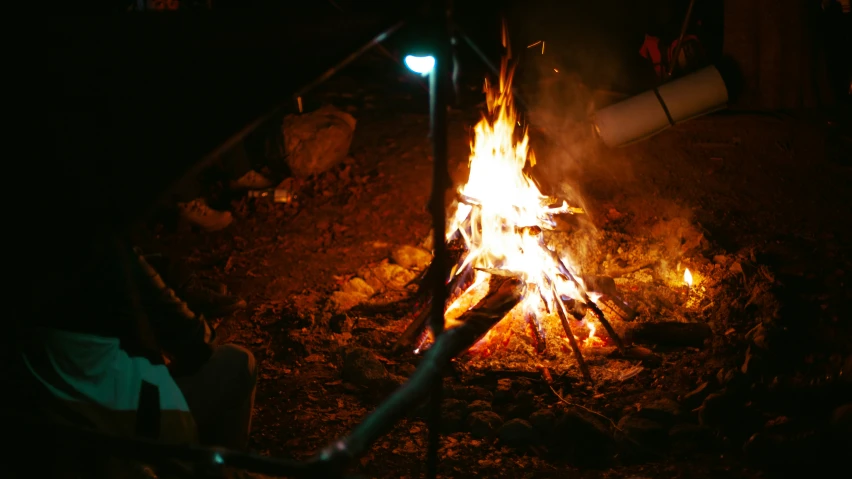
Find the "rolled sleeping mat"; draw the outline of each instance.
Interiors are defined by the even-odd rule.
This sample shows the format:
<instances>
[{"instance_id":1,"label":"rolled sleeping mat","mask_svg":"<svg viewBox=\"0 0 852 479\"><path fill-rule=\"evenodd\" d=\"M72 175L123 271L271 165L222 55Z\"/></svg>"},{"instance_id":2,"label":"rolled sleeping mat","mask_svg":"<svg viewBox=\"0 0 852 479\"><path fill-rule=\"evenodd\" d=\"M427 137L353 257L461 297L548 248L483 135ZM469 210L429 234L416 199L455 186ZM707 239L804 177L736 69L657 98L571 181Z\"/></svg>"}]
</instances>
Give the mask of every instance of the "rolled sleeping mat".
<instances>
[{"instance_id":1,"label":"rolled sleeping mat","mask_svg":"<svg viewBox=\"0 0 852 479\"><path fill-rule=\"evenodd\" d=\"M710 66L615 104L603 108L595 113L593 121L596 131L603 142L610 147L624 146L631 143L648 138L674 125L705 114L725 108L728 101L728 90L722 76L714 66Z\"/></svg>"}]
</instances>

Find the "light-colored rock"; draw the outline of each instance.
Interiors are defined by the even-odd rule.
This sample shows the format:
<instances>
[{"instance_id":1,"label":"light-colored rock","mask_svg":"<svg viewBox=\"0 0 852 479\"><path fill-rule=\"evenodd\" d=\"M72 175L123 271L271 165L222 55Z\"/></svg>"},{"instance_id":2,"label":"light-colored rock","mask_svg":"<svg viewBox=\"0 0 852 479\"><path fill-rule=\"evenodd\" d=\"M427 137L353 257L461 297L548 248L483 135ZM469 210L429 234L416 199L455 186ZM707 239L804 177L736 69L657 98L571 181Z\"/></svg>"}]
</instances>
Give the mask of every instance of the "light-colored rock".
<instances>
[{"instance_id":1,"label":"light-colored rock","mask_svg":"<svg viewBox=\"0 0 852 479\"><path fill-rule=\"evenodd\" d=\"M349 114L330 106L325 106L313 112L300 115L289 115L284 118L283 124L284 148L287 162L294 176L304 177L324 172L346 159L353 136L356 120Z\"/></svg>"},{"instance_id":2,"label":"light-colored rock","mask_svg":"<svg viewBox=\"0 0 852 479\"><path fill-rule=\"evenodd\" d=\"M477 411L469 415L467 421L468 429L473 437L478 438L484 438L494 436L502 425L503 421L499 415L491 411Z\"/></svg>"},{"instance_id":3,"label":"light-colored rock","mask_svg":"<svg viewBox=\"0 0 852 479\"><path fill-rule=\"evenodd\" d=\"M432 259L432 254L423 249L414 246L404 245L395 249L391 254L391 259L397 264L407 269L420 271L425 269L430 263Z\"/></svg>"},{"instance_id":4,"label":"light-colored rock","mask_svg":"<svg viewBox=\"0 0 852 479\"><path fill-rule=\"evenodd\" d=\"M337 291L332 294L330 300L334 311L338 313L347 311L360 304L368 300L369 296L362 293L341 291Z\"/></svg>"},{"instance_id":5,"label":"light-colored rock","mask_svg":"<svg viewBox=\"0 0 852 479\"><path fill-rule=\"evenodd\" d=\"M377 292L387 290L400 290L405 289L406 285L416 277L416 273L408 270L397 264L389 263L386 259L380 263L363 267L358 271L358 275L371 287Z\"/></svg>"},{"instance_id":6,"label":"light-colored rock","mask_svg":"<svg viewBox=\"0 0 852 479\"><path fill-rule=\"evenodd\" d=\"M363 278L355 277L351 279L344 285L343 284L342 291L350 293L357 293L365 295L369 297L375 294L375 289L368 284Z\"/></svg>"},{"instance_id":7,"label":"light-colored rock","mask_svg":"<svg viewBox=\"0 0 852 479\"><path fill-rule=\"evenodd\" d=\"M516 418L505 422L500 428L498 432L498 436L501 442L511 447L522 448L532 445L538 441L537 435L532 425L525 420Z\"/></svg>"}]
</instances>

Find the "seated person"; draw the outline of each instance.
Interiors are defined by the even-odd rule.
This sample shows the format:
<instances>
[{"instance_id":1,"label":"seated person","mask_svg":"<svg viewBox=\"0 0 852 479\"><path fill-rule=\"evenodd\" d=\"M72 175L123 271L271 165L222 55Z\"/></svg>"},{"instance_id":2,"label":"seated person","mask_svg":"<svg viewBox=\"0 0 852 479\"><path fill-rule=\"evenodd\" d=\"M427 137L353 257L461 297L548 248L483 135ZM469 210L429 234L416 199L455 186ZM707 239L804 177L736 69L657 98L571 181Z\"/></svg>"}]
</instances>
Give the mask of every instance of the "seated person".
<instances>
[{"instance_id":1,"label":"seated person","mask_svg":"<svg viewBox=\"0 0 852 479\"><path fill-rule=\"evenodd\" d=\"M31 314L20 321L20 354L24 379L22 396L30 413L56 421L125 437L139 436L171 443L194 443L246 450L248 443L257 372L252 353L236 345L215 345L215 334L204 318L193 313L163 282L148 264L117 234L104 229L67 242L68 252L41 255L31 264L33 297ZM64 463L54 465L54 473L65 472L71 468L94 467L107 477L116 477L110 466L85 464L85 459L68 453Z\"/></svg>"}]
</instances>

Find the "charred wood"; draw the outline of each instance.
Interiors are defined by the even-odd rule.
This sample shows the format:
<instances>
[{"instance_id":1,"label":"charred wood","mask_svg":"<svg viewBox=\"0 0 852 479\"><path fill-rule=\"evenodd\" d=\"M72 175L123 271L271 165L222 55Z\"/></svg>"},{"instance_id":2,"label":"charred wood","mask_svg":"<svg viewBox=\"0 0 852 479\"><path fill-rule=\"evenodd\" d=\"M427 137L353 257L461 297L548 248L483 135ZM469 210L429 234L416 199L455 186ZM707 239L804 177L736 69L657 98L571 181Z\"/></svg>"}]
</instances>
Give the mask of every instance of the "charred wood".
<instances>
[{"instance_id":1,"label":"charred wood","mask_svg":"<svg viewBox=\"0 0 852 479\"><path fill-rule=\"evenodd\" d=\"M637 312L617 296L605 294L597 302L602 311L610 317L615 317L622 321L627 322L632 321L636 316Z\"/></svg>"},{"instance_id":2,"label":"charred wood","mask_svg":"<svg viewBox=\"0 0 852 479\"><path fill-rule=\"evenodd\" d=\"M543 333L539 328L536 319L536 315L533 313L525 313L525 321L530 333L532 345L537 354L543 354L547 348L546 339Z\"/></svg>"},{"instance_id":3,"label":"charred wood","mask_svg":"<svg viewBox=\"0 0 852 479\"><path fill-rule=\"evenodd\" d=\"M398 353L406 348L410 348L423 332L428 321L431 305L431 298L427 298L423 301L418 303L421 308L395 345L393 350ZM475 278L474 269L468 264L464 269L455 275L448 286L448 300L447 304L451 304L461 294L472 285Z\"/></svg>"},{"instance_id":4,"label":"charred wood","mask_svg":"<svg viewBox=\"0 0 852 479\"><path fill-rule=\"evenodd\" d=\"M627 329L625 334L627 339L634 342L667 346L688 346L699 347L703 345L705 340L712 336L712 329L706 323L685 323L673 322L658 322L640 323L632 325Z\"/></svg>"},{"instance_id":5,"label":"charred wood","mask_svg":"<svg viewBox=\"0 0 852 479\"><path fill-rule=\"evenodd\" d=\"M430 393L435 382L456 357L470 348L523 299L526 284L519 278L512 276L491 276L489 283L489 291L483 299L460 317L461 324L442 333L426 353L414 374L381 405L366 418L349 436L334 442L319 453L312 461L318 473L332 473L341 471L355 458L362 456L377 439L386 433L406 414L425 400Z\"/></svg>"},{"instance_id":6,"label":"charred wood","mask_svg":"<svg viewBox=\"0 0 852 479\"><path fill-rule=\"evenodd\" d=\"M453 272L462 266L462 262L465 254L468 251L464 240L460 235L456 234L451 240L447 242L447 248L449 256L449 264L454 265ZM435 274L433 266L431 264L422 274L418 281L418 289L417 294L418 302L425 302L431 294L431 281Z\"/></svg>"},{"instance_id":7,"label":"charred wood","mask_svg":"<svg viewBox=\"0 0 852 479\"><path fill-rule=\"evenodd\" d=\"M585 305L590 309L604 328L611 339L612 339L619 351L624 351L624 347L623 342L607 319L603 312L589 297L582 283L579 282L571 271L566 267L557 253L542 244L542 247L547 251L558 266L560 274L564 275L568 280L575 284ZM557 297L557 304L559 298Z\"/></svg>"},{"instance_id":8,"label":"charred wood","mask_svg":"<svg viewBox=\"0 0 852 479\"><path fill-rule=\"evenodd\" d=\"M601 294L602 295L610 295L614 296L617 295L617 287L613 278L608 276L597 276L585 275L580 277L587 291Z\"/></svg>"},{"instance_id":9,"label":"charred wood","mask_svg":"<svg viewBox=\"0 0 852 479\"><path fill-rule=\"evenodd\" d=\"M568 319L567 312L563 303L558 296L554 288L553 293L555 306L562 325L578 363L578 365L586 381L593 384L594 382L576 339L574 335Z\"/></svg>"}]
</instances>

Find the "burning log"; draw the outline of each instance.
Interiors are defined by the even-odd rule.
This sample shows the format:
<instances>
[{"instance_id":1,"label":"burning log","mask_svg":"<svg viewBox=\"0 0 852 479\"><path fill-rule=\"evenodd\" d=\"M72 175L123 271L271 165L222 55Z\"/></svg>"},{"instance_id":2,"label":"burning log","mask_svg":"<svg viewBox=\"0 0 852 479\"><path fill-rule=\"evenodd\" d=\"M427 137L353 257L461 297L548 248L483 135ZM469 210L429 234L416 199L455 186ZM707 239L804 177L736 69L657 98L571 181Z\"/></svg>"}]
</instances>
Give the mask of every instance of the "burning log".
<instances>
[{"instance_id":1,"label":"burning log","mask_svg":"<svg viewBox=\"0 0 852 479\"><path fill-rule=\"evenodd\" d=\"M447 248L449 256L449 264L455 265L453 272L462 266L463 259L467 250L464 240L457 231L447 242ZM422 274L418 280L418 287L417 294L421 302L428 301L431 293L430 289L435 272L434 268L431 264Z\"/></svg>"},{"instance_id":2,"label":"burning log","mask_svg":"<svg viewBox=\"0 0 852 479\"><path fill-rule=\"evenodd\" d=\"M526 290L524 281L516 276L492 275L489 279L489 290L485 297L459 318L460 325L447 330L440 335L426 353L422 361L412 376L345 438L338 440L321 451L311 462L321 471L339 471L354 458L362 456L374 442L388 431L406 414L426 399L436 381L440 380L442 373L458 355L468 350L522 300Z\"/></svg>"},{"instance_id":3,"label":"burning log","mask_svg":"<svg viewBox=\"0 0 852 479\"><path fill-rule=\"evenodd\" d=\"M535 311L526 311L524 314L524 319L531 335L532 344L537 354L543 354L547 348L546 339L538 321L537 320ZM529 288L535 289L534 294L539 295L546 308L546 301L544 301L539 288L535 285L529 285ZM532 291L527 292L532 295Z\"/></svg>"},{"instance_id":4,"label":"burning log","mask_svg":"<svg viewBox=\"0 0 852 479\"><path fill-rule=\"evenodd\" d=\"M587 290L601 295L596 302L602 311L609 317L616 317L622 321L631 321L636 317L636 312L618 296L617 287L613 278L609 276L588 276L580 276Z\"/></svg>"},{"instance_id":5,"label":"burning log","mask_svg":"<svg viewBox=\"0 0 852 479\"><path fill-rule=\"evenodd\" d=\"M406 329L401 336L393 348L395 352L400 352L406 348L410 349L417 338L421 336L428 321L431 309L431 297L422 306L420 311ZM474 280L474 272L472 267L468 264L459 272L455 275L448 286L448 304L454 300L466 289L471 286Z\"/></svg>"},{"instance_id":6,"label":"burning log","mask_svg":"<svg viewBox=\"0 0 852 479\"><path fill-rule=\"evenodd\" d=\"M559 272L575 285L585 306L590 309L607 332L609 336L613 341L620 352L624 352L623 342L607 319L602 310L589 297L584 287L564 264L558 254L545 246L542 247L547 251L559 267ZM559 298L557 297L557 303Z\"/></svg>"},{"instance_id":7,"label":"burning log","mask_svg":"<svg viewBox=\"0 0 852 479\"><path fill-rule=\"evenodd\" d=\"M578 363L578 365L584 377L584 379L590 383L594 382L583 356L578 343L574 335L568 319L566 309L564 304L558 296L555 287L552 291L554 299L555 307L570 344Z\"/></svg>"},{"instance_id":8,"label":"burning log","mask_svg":"<svg viewBox=\"0 0 852 479\"><path fill-rule=\"evenodd\" d=\"M637 312L617 296L611 295L604 295L597 300L597 302L602 311L612 317L616 317L624 322L632 321L636 316Z\"/></svg>"},{"instance_id":9,"label":"burning log","mask_svg":"<svg viewBox=\"0 0 852 479\"><path fill-rule=\"evenodd\" d=\"M669 346L688 346L699 347L703 345L705 340L712 336L712 329L706 323L685 323L668 321L670 322L656 322L635 324L628 328L625 334L629 341Z\"/></svg>"}]
</instances>

